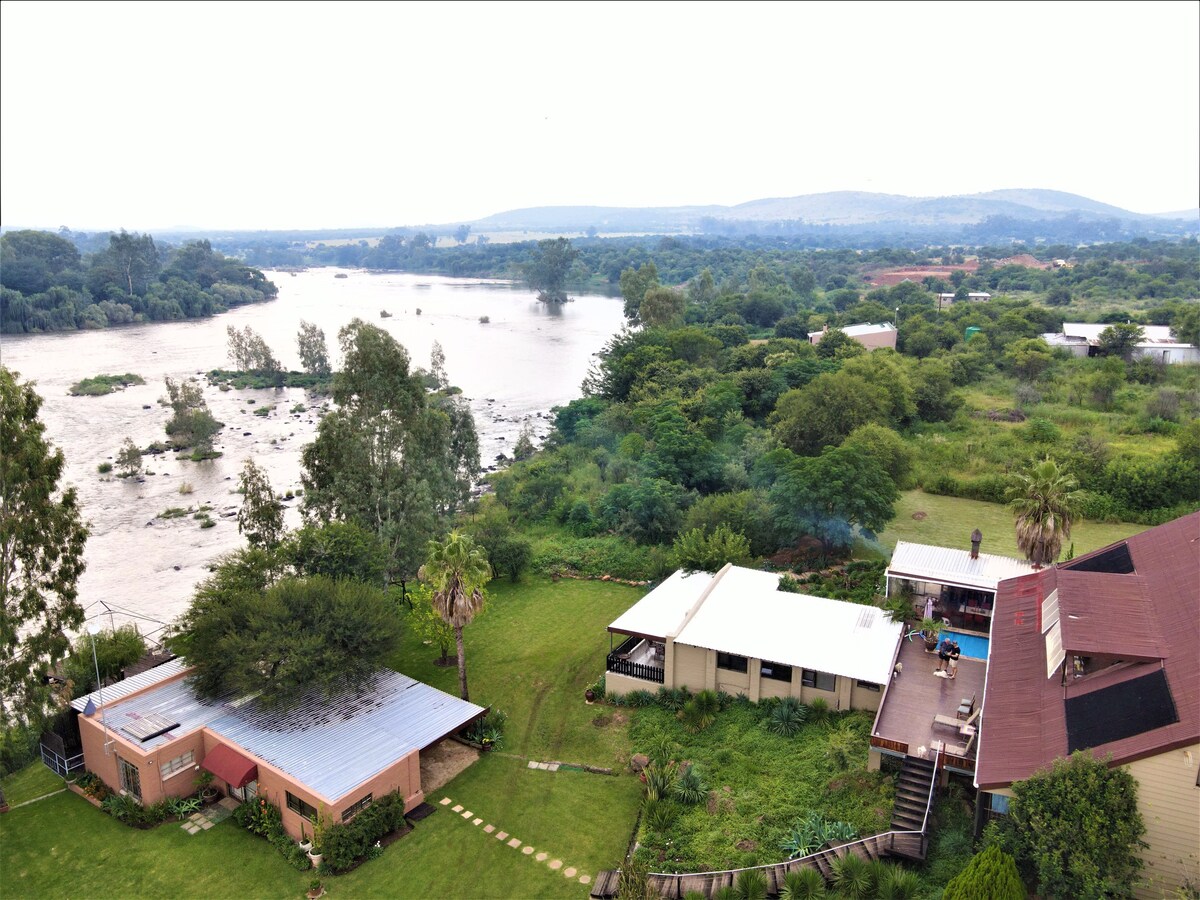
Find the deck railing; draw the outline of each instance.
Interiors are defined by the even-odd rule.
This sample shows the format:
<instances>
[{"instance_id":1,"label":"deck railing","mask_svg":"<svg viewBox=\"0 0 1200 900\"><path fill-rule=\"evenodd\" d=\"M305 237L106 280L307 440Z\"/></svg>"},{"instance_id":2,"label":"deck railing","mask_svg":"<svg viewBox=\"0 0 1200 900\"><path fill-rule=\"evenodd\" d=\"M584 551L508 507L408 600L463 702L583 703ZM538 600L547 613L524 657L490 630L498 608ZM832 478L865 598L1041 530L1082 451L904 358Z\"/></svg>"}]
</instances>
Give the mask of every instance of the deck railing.
<instances>
[{"instance_id":1,"label":"deck railing","mask_svg":"<svg viewBox=\"0 0 1200 900\"><path fill-rule=\"evenodd\" d=\"M615 652L608 655L606 666L607 671L617 674L624 675L659 684L665 684L665 670L660 667L637 663L622 658Z\"/></svg>"},{"instance_id":2,"label":"deck railing","mask_svg":"<svg viewBox=\"0 0 1200 900\"><path fill-rule=\"evenodd\" d=\"M71 756L64 756L44 744L40 744L41 758L44 764L58 775L64 778L84 769L84 757L82 753Z\"/></svg>"}]
</instances>

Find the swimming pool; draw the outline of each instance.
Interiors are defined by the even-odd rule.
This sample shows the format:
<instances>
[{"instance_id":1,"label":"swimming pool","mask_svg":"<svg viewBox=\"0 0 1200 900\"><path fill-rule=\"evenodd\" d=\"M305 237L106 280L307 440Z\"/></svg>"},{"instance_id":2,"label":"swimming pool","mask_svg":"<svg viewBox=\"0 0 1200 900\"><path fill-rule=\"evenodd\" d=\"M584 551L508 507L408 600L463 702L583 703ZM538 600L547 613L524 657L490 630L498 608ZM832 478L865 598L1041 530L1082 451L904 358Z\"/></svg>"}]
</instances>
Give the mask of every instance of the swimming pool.
<instances>
[{"instance_id":1,"label":"swimming pool","mask_svg":"<svg viewBox=\"0 0 1200 900\"><path fill-rule=\"evenodd\" d=\"M985 637L946 630L939 633L939 641L945 637L959 644L961 655L965 657L983 660L987 660L989 639Z\"/></svg>"}]
</instances>

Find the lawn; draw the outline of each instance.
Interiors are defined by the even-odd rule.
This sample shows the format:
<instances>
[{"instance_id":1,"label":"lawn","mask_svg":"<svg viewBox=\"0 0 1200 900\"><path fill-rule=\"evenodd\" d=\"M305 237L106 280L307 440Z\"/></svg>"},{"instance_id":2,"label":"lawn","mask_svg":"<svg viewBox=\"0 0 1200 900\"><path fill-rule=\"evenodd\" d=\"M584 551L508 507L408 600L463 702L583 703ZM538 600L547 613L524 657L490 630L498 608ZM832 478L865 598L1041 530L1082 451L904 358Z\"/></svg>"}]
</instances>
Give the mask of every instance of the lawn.
<instances>
[{"instance_id":1,"label":"lawn","mask_svg":"<svg viewBox=\"0 0 1200 900\"><path fill-rule=\"evenodd\" d=\"M868 752L867 737L873 717L869 713L834 715L825 723L809 722L792 738L774 735L765 729L759 709L735 702L717 715L715 723L698 734L687 733L672 714L656 708L637 709L632 734L635 750L647 752L657 734L665 734L680 747L682 756L691 762L709 790L708 800L693 806L670 805L675 820L666 828L656 827L649 816L643 819L638 854L651 871L692 871L744 867L781 861L788 855L780 846L797 820L810 813L821 813L826 819L849 822L863 836L887 830L892 807L893 786L890 777L866 771ZM834 748L840 746L849 750L843 760Z\"/></svg>"},{"instance_id":2,"label":"lawn","mask_svg":"<svg viewBox=\"0 0 1200 900\"><path fill-rule=\"evenodd\" d=\"M13 806L64 789L64 780L39 762L5 777L1 783L8 805Z\"/></svg>"},{"instance_id":3,"label":"lawn","mask_svg":"<svg viewBox=\"0 0 1200 900\"><path fill-rule=\"evenodd\" d=\"M483 616L464 629L470 700L503 710L509 717L502 747L503 751L532 758L620 768L628 761L627 735L620 724L599 728L591 724L597 713L584 702L584 690L602 676L610 640L605 628L646 591L605 582L565 579L556 583L547 578L528 576L515 585L504 578L488 584L489 603ZM399 671L451 693L458 693L457 668L435 666L439 648L425 646L407 629L402 648L392 663Z\"/></svg>"},{"instance_id":4,"label":"lawn","mask_svg":"<svg viewBox=\"0 0 1200 900\"><path fill-rule=\"evenodd\" d=\"M977 527L983 532L982 552L1015 557L1021 556L1016 546L1012 515L1004 505L947 496L928 494L914 490L902 493L896 505L896 517L879 536L878 546L860 546L861 555L889 555L898 540L970 549L970 534ZM1064 544L1064 556L1073 542L1076 555L1086 553L1145 530L1148 526L1126 523L1103 523L1085 520L1073 524L1071 539ZM917 513L925 513L924 518L913 518Z\"/></svg>"}]
</instances>

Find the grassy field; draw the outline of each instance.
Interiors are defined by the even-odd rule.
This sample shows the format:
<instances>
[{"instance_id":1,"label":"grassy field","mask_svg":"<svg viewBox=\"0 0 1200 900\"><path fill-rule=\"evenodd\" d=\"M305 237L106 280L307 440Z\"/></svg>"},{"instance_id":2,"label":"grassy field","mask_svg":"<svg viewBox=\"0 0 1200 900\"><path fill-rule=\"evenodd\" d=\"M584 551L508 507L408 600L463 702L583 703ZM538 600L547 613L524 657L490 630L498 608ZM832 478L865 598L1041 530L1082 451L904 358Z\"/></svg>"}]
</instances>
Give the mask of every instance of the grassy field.
<instances>
[{"instance_id":1,"label":"grassy field","mask_svg":"<svg viewBox=\"0 0 1200 900\"><path fill-rule=\"evenodd\" d=\"M644 594L643 590L597 581L563 580L557 583L528 575L515 586L505 578L488 584L489 604L483 616L464 630L469 690L472 701L502 710L509 715L502 750L541 760L555 760L611 767L623 765L628 759L627 737L624 726L594 727L595 710L584 703L584 690L602 675L610 641L605 627ZM410 631L406 631L403 646L392 665L406 674L457 695L457 668L435 666L439 648L424 646Z\"/></svg>"},{"instance_id":2,"label":"grassy field","mask_svg":"<svg viewBox=\"0 0 1200 900\"><path fill-rule=\"evenodd\" d=\"M628 759L627 725L594 726L597 708L584 705L583 690L601 674L608 643L605 626L641 596L641 591L604 582L530 580L520 584L496 583L488 613L465 631L472 699L501 707L510 715L502 751L488 755L428 799L450 796L502 830L586 875L620 865L636 816L641 784L629 774L614 777L564 770L554 773L529 769L522 756L615 766ZM312 875L295 871L268 843L226 822L192 837L172 823L144 831L123 826L73 793L65 793L0 815L0 897L11 898L300 897ZM413 833L387 848L383 856L344 876L324 878L331 897L586 897L588 888L497 840L439 806L439 811L417 825ZM395 663L399 669L455 693L456 669L432 665L437 652L408 635ZM51 792L62 784L38 762L3 781L11 804Z\"/></svg>"},{"instance_id":3,"label":"grassy field","mask_svg":"<svg viewBox=\"0 0 1200 900\"><path fill-rule=\"evenodd\" d=\"M896 505L896 517L880 535L877 546L860 545L858 555L889 555L898 540L966 549L970 548L970 534L977 527L983 532L982 552L1016 557L1020 556L1016 545L1012 514L1003 505L953 497L928 494L915 490L902 493ZM1073 524L1071 539L1064 546L1064 556L1070 544L1074 544L1076 556L1091 551L1145 530L1148 526L1126 523L1106 523L1083 521ZM920 513L926 514L923 518L913 518Z\"/></svg>"}]
</instances>

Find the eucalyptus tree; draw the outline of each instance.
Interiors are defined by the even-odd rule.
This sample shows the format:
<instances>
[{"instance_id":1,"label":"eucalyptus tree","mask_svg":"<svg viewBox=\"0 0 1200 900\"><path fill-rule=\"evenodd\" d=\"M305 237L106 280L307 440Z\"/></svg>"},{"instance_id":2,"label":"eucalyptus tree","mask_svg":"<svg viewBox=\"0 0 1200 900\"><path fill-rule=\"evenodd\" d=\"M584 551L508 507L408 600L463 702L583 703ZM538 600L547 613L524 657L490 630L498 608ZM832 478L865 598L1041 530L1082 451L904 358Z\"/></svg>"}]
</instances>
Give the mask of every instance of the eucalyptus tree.
<instances>
[{"instance_id":1,"label":"eucalyptus tree","mask_svg":"<svg viewBox=\"0 0 1200 900\"><path fill-rule=\"evenodd\" d=\"M316 325L302 320L297 337L298 351L303 369L309 374L323 376L329 375L331 370L328 354L326 338L323 330Z\"/></svg>"},{"instance_id":2,"label":"eucalyptus tree","mask_svg":"<svg viewBox=\"0 0 1200 900\"><path fill-rule=\"evenodd\" d=\"M303 449L304 514L309 521L325 522L339 520L357 523L378 537L387 552L385 584L399 582L403 593L422 563L426 542L446 529L451 517L468 499L472 480L479 470L478 443L472 415L462 399L449 391L427 392L422 376L412 369L407 350L381 328L355 319L338 333L344 364L333 379L333 399L337 407L321 420L314 442Z\"/></svg>"},{"instance_id":3,"label":"eucalyptus tree","mask_svg":"<svg viewBox=\"0 0 1200 900\"><path fill-rule=\"evenodd\" d=\"M273 490L267 472L247 456L239 477L239 490L244 498L237 517L239 533L243 533L252 547L275 548L284 537L284 522L283 505Z\"/></svg>"}]
</instances>

